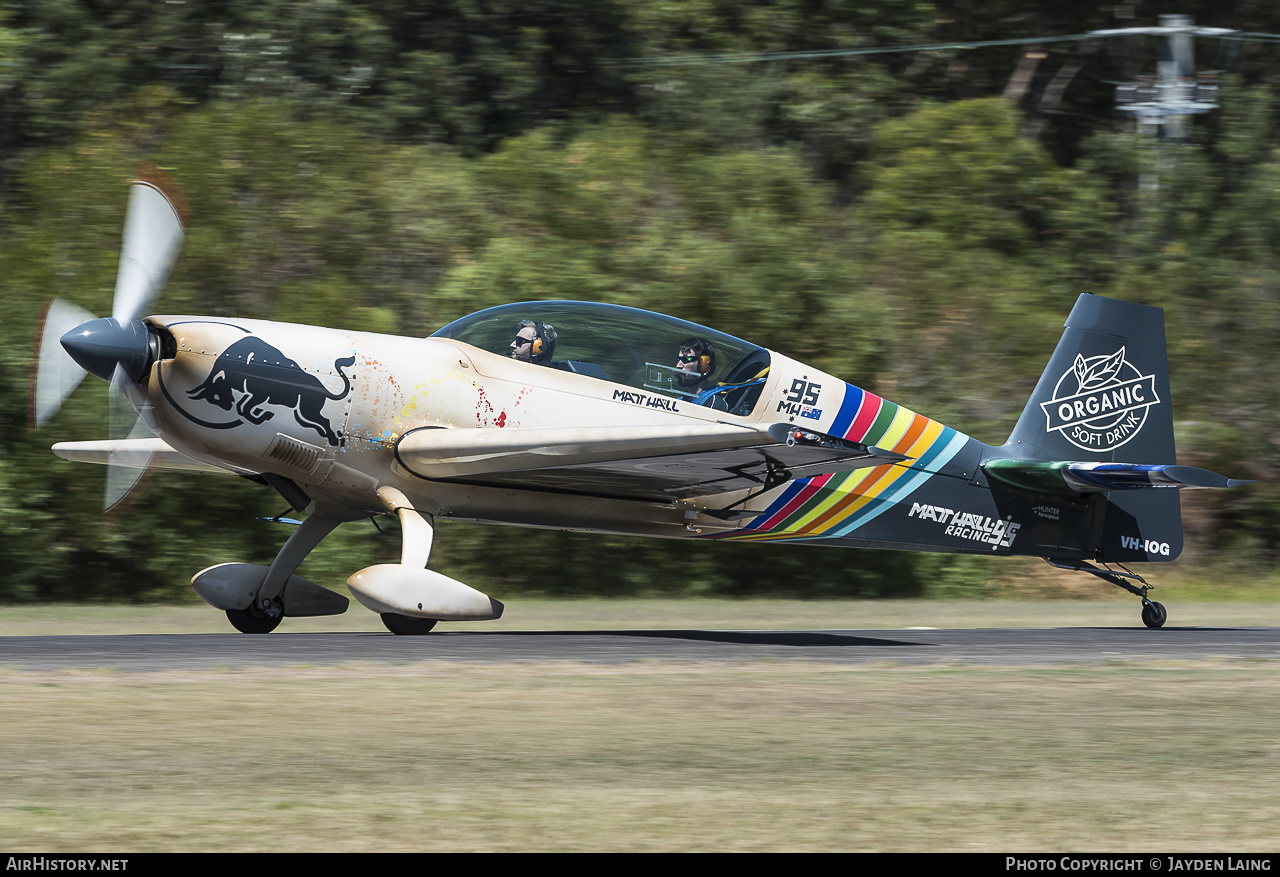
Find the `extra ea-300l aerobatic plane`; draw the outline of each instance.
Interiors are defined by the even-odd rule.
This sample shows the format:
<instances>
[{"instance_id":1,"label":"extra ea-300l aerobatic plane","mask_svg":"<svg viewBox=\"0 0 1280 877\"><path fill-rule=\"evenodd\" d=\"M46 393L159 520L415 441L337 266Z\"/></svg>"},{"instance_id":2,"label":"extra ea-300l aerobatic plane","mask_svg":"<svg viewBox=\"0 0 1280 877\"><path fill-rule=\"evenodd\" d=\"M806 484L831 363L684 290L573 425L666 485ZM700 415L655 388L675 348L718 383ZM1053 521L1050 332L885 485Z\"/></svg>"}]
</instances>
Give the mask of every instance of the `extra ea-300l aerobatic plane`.
<instances>
[{"instance_id":1,"label":"extra ea-300l aerobatic plane","mask_svg":"<svg viewBox=\"0 0 1280 877\"><path fill-rule=\"evenodd\" d=\"M1042 558L1058 568L1087 572L1140 596L1144 625L1162 627L1167 610L1148 598L1148 583L1124 564L1172 561L1183 548L1178 489L1229 487L1244 483L1176 463L1162 310L1084 294L1070 312L1064 333L1006 444L988 445L802 362L703 326L632 308L571 301L528 302L489 308L451 323L424 339L216 316L138 316L160 291L182 241L185 201L164 173L146 167L132 186L112 317L100 319L62 301L50 305L40 338L33 420L39 426L55 413L86 371L112 383L148 428L141 439L57 443L52 450L63 459L109 464L108 503L118 500L136 478L111 474L145 467L231 473L269 485L305 517L270 566L232 562L202 570L191 580L195 591L245 633L269 633L286 617L340 614L348 608L346 597L293 574L310 551L340 523L394 513L403 527L401 563L372 565L349 576L348 590L397 634L425 634L439 622L499 618L502 603L428 568L436 518L670 538L769 541Z\"/></svg>"}]
</instances>

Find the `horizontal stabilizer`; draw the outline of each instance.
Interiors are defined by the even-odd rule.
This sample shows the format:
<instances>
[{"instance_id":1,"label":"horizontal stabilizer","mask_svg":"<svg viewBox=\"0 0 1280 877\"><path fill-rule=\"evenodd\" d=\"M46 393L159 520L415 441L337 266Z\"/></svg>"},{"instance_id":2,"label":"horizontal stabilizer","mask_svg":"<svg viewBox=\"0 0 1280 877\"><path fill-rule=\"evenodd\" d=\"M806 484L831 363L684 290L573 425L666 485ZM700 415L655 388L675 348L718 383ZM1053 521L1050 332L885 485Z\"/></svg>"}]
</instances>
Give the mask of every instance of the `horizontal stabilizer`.
<instances>
[{"instance_id":1,"label":"horizontal stabilizer","mask_svg":"<svg viewBox=\"0 0 1280 877\"><path fill-rule=\"evenodd\" d=\"M64 442L53 445L52 450L58 457L69 461L138 468L163 469L234 474L232 470L195 460L178 451L159 438Z\"/></svg>"},{"instance_id":2,"label":"horizontal stabilizer","mask_svg":"<svg viewBox=\"0 0 1280 877\"><path fill-rule=\"evenodd\" d=\"M1089 462L1033 461L998 459L983 464L983 471L992 479L1018 489L1041 493L1078 494L1154 488L1196 489L1215 489L1235 487L1253 482L1226 478L1209 470L1172 464L1148 464Z\"/></svg>"}]
</instances>

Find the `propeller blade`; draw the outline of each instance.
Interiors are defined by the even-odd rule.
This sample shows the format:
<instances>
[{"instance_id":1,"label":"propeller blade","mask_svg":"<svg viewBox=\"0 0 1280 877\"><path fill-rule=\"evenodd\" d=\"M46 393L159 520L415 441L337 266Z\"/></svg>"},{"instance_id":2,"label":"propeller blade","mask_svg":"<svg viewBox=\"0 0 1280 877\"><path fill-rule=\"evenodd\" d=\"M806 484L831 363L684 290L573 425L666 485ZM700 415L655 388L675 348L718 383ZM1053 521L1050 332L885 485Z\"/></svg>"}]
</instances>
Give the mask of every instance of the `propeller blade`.
<instances>
[{"instance_id":1,"label":"propeller blade","mask_svg":"<svg viewBox=\"0 0 1280 877\"><path fill-rule=\"evenodd\" d=\"M33 368L28 397L28 426L38 429L55 414L87 373L70 357L59 342L60 337L78 326L95 318L93 314L66 301L54 298L47 304L37 330L35 354L32 361Z\"/></svg>"},{"instance_id":2,"label":"propeller blade","mask_svg":"<svg viewBox=\"0 0 1280 877\"><path fill-rule=\"evenodd\" d=\"M122 368L117 367L111 383L109 394L109 435L112 440L150 438L155 434L139 415L134 406L145 402ZM152 451L118 450L112 453L108 466L103 509L109 512L122 503L146 472L154 455Z\"/></svg>"},{"instance_id":3,"label":"propeller blade","mask_svg":"<svg viewBox=\"0 0 1280 877\"><path fill-rule=\"evenodd\" d=\"M185 197L169 175L154 165L143 163L138 170L138 178L132 184L114 300L112 317L122 323L135 319L159 293L175 260L184 236L183 229L188 210Z\"/></svg>"}]
</instances>

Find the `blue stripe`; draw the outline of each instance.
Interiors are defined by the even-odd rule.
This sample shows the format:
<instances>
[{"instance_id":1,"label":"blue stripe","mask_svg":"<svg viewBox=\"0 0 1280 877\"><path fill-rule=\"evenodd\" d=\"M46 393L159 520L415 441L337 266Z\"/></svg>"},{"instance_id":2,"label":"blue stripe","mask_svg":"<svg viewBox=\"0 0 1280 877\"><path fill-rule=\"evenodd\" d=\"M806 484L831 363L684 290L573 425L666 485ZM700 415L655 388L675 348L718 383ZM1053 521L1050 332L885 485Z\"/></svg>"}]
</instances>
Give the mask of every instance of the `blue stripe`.
<instances>
[{"instance_id":1,"label":"blue stripe","mask_svg":"<svg viewBox=\"0 0 1280 877\"><path fill-rule=\"evenodd\" d=\"M792 482L790 486L763 512L742 529L747 530L757 529L774 514L788 503L809 483L809 478L804 478Z\"/></svg>"},{"instance_id":2,"label":"blue stripe","mask_svg":"<svg viewBox=\"0 0 1280 877\"><path fill-rule=\"evenodd\" d=\"M839 410L831 428L831 434L838 437L843 438L854 420L864 395L864 391L853 385L845 383L845 394Z\"/></svg>"},{"instance_id":3,"label":"blue stripe","mask_svg":"<svg viewBox=\"0 0 1280 877\"><path fill-rule=\"evenodd\" d=\"M912 468L927 469L930 464L954 444L957 436L964 440L969 438L950 427L944 427L938 438L931 446L929 450L912 464ZM948 455L947 460L942 461L939 466L944 465L958 452L959 447Z\"/></svg>"},{"instance_id":4,"label":"blue stripe","mask_svg":"<svg viewBox=\"0 0 1280 877\"><path fill-rule=\"evenodd\" d=\"M829 434L843 438L855 417L864 394L862 389L843 381L845 389L845 393ZM810 479L806 478L795 481L764 513L742 529L757 529L793 499L799 491L809 484ZM828 481L823 490L831 490L835 485ZM848 473L843 473L839 477L840 482Z\"/></svg>"},{"instance_id":5,"label":"blue stripe","mask_svg":"<svg viewBox=\"0 0 1280 877\"><path fill-rule=\"evenodd\" d=\"M910 468L926 468L944 452L950 450L949 454L939 465L945 465L959 450L969 438L950 427L945 427L927 451ZM874 499L837 530L833 535L841 535L873 517L867 514L872 510L877 509L884 500L902 492L908 485L912 485L908 494L914 489L921 476L908 477L881 496ZM748 531L757 529L774 514L788 503L811 480L807 478L795 482L764 512L743 528ZM850 471L836 474L819 490L825 494L834 491L851 475ZM960 445L952 451L951 445ZM926 477L931 473L921 473ZM829 538L825 535L816 538Z\"/></svg>"}]
</instances>

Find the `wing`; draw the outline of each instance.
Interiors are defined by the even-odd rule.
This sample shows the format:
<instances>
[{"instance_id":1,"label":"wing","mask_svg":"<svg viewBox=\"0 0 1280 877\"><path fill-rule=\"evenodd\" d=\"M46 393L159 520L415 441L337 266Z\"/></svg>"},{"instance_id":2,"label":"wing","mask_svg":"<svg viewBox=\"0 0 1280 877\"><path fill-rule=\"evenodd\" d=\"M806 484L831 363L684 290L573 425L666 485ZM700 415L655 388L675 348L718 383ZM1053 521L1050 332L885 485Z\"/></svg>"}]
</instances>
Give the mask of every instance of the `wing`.
<instances>
[{"instance_id":1,"label":"wing","mask_svg":"<svg viewBox=\"0 0 1280 877\"><path fill-rule=\"evenodd\" d=\"M755 487L772 487L793 479L874 466L908 459L901 454L781 424L761 428L719 423L678 427L450 429L425 428L408 432L396 443L396 458L406 470L422 478L602 496L667 501Z\"/></svg>"},{"instance_id":2,"label":"wing","mask_svg":"<svg viewBox=\"0 0 1280 877\"><path fill-rule=\"evenodd\" d=\"M239 471L199 461L185 455L158 438L73 442L64 442L53 445L51 450L63 460L138 468L148 468L231 474L240 474Z\"/></svg>"}]
</instances>

